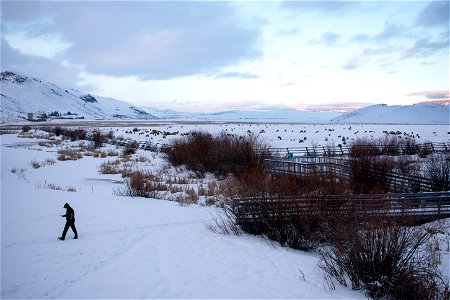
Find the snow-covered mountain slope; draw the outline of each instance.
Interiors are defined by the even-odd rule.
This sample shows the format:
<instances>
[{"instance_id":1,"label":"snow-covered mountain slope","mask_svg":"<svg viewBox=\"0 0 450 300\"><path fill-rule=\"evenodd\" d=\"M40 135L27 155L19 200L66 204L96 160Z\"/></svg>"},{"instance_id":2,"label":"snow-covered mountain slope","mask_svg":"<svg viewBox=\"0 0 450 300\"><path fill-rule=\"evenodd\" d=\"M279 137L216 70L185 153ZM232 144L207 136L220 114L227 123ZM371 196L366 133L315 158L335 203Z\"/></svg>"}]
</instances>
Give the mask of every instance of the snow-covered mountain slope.
<instances>
[{"instance_id":1,"label":"snow-covered mountain slope","mask_svg":"<svg viewBox=\"0 0 450 300\"><path fill-rule=\"evenodd\" d=\"M450 118L449 105L431 104L421 104L402 106L390 106L383 104L369 106L355 110L332 119L332 122L337 123L383 123L406 124L450 124Z\"/></svg>"},{"instance_id":2,"label":"snow-covered mountain slope","mask_svg":"<svg viewBox=\"0 0 450 300\"><path fill-rule=\"evenodd\" d=\"M149 113L162 119L198 120L207 121L255 121L278 122L293 122L316 123L328 123L332 119L342 114L338 112L336 112L303 111L294 109L279 109L269 110L247 111L238 110L213 113L189 113L179 112L168 109L161 109L149 107L143 107L142 109Z\"/></svg>"},{"instance_id":3,"label":"snow-covered mountain slope","mask_svg":"<svg viewBox=\"0 0 450 300\"><path fill-rule=\"evenodd\" d=\"M114 99L89 95L77 90L69 89L63 89L53 84L37 78L32 78L11 72L5 71L0 74L1 90L1 122L6 122L26 120L31 112L35 118L44 113L53 117L63 118L106 119L155 119L156 117L128 103Z\"/></svg>"}]
</instances>

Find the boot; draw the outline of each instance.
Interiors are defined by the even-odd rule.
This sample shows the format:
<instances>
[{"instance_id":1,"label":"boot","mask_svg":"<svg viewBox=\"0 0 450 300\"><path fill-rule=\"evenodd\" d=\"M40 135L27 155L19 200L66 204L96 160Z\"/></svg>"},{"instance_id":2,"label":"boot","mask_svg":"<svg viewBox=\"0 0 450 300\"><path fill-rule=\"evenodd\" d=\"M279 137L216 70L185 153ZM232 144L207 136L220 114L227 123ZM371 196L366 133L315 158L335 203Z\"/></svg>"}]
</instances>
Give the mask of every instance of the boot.
<instances>
[{"instance_id":1,"label":"boot","mask_svg":"<svg viewBox=\"0 0 450 300\"><path fill-rule=\"evenodd\" d=\"M58 237L58 239L63 241L64 240L66 239L63 237Z\"/></svg>"},{"instance_id":2,"label":"boot","mask_svg":"<svg viewBox=\"0 0 450 300\"><path fill-rule=\"evenodd\" d=\"M75 236L74 239L78 239L78 236Z\"/></svg>"}]
</instances>

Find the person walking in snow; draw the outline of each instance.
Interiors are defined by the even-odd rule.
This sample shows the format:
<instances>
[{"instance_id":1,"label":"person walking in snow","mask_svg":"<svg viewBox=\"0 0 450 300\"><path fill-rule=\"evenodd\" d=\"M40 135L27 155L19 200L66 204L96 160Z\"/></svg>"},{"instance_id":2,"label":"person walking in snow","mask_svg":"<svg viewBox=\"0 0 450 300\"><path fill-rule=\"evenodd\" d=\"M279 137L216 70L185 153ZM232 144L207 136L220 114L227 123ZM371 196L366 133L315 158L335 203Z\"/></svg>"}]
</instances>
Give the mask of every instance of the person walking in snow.
<instances>
[{"instance_id":1,"label":"person walking in snow","mask_svg":"<svg viewBox=\"0 0 450 300\"><path fill-rule=\"evenodd\" d=\"M57 239L64 240L65 240L65 237L70 226L75 235L74 239L78 239L78 236L77 231L75 225L75 214L73 209L68 203L64 203L64 208L66 208L66 214L60 216L66 218L66 223L61 237L60 237Z\"/></svg>"}]
</instances>

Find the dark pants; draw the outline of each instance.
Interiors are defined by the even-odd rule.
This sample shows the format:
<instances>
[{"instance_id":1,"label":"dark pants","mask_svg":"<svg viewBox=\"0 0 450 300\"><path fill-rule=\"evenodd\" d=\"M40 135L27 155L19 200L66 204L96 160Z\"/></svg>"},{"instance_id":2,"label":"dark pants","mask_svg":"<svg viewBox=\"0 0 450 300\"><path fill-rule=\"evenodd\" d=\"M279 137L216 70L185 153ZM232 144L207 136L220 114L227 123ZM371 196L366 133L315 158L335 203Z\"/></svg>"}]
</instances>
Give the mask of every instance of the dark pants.
<instances>
[{"instance_id":1,"label":"dark pants","mask_svg":"<svg viewBox=\"0 0 450 300\"><path fill-rule=\"evenodd\" d=\"M69 228L70 227L74 233L76 239L78 236L77 231L75 225L75 221L73 220L67 220L62 234L62 238L64 239L66 235Z\"/></svg>"}]
</instances>

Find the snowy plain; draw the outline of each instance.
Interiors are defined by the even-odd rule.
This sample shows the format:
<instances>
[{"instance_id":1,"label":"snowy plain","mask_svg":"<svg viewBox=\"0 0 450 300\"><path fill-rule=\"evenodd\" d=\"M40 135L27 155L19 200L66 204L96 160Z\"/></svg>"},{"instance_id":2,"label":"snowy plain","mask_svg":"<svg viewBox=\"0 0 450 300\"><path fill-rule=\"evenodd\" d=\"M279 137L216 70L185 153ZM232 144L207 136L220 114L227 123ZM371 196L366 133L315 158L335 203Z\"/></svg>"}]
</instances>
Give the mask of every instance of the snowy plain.
<instances>
[{"instance_id":1,"label":"snowy plain","mask_svg":"<svg viewBox=\"0 0 450 300\"><path fill-rule=\"evenodd\" d=\"M117 196L114 192L123 180L120 175L106 175L98 173L98 166L109 158L84 157L76 161L57 161L57 148L39 147L37 139L20 138L15 134L1 134L1 298L252 298L365 299L364 293L337 285L335 290L330 289L318 264L318 255L281 247L258 237L223 235L210 231L207 227L220 212L218 208L195 205L182 206L177 203L163 200ZM103 122L102 131L112 130L114 135L157 143L165 143L173 137L192 130L201 130L216 133L224 131L237 134L256 133L274 147L293 147L342 143L342 136L349 140L361 137L384 138L390 131L400 138L413 134L418 142L448 142L448 125L354 125L256 124L223 123L209 124L187 123L126 123L122 124ZM64 242L58 240L65 222L60 216L65 213L63 206L68 201L76 211L76 223L80 238L73 241L71 230ZM32 161L54 160L56 163L33 169ZM148 132L152 129L179 133L176 135L153 135ZM63 190L47 188L52 184L60 186ZM68 188L74 188L77 192L70 192Z\"/></svg>"},{"instance_id":2,"label":"snowy plain","mask_svg":"<svg viewBox=\"0 0 450 300\"><path fill-rule=\"evenodd\" d=\"M318 255L283 248L256 237L246 235L242 236L223 235L212 232L206 227L219 212L217 208L193 205L181 206L175 202L154 199L134 198L113 195L113 189L119 185L120 175L100 175L97 166L106 159L87 157L74 161L57 161L55 149L38 147L37 140L19 138L15 135L1 135L1 203L1 298L211 298L365 298L361 293L339 286L333 291L325 284L323 271L317 266ZM68 201L76 211L76 223L80 239L72 240L73 235L70 229L66 241L58 241L65 221L60 215L65 213L63 206ZM43 161L50 158L56 161L53 165L48 165L35 169L31 167L31 161ZM76 192L48 189L50 182L64 188L75 187Z\"/></svg>"}]
</instances>

